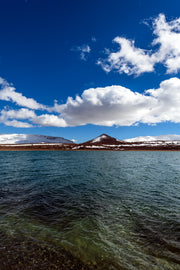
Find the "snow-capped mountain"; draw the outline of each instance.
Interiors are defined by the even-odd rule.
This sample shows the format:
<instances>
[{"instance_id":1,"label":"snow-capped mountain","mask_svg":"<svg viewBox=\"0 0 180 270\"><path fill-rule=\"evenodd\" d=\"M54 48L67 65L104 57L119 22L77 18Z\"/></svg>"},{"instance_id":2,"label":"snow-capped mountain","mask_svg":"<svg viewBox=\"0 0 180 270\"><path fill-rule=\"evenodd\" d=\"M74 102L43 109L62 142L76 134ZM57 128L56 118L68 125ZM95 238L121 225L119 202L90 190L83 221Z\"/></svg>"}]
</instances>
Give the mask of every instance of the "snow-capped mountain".
<instances>
[{"instance_id":1,"label":"snow-capped mountain","mask_svg":"<svg viewBox=\"0 0 180 270\"><path fill-rule=\"evenodd\" d=\"M169 135L165 135L153 136L144 136L143 138L143 136L127 139L126 139L123 141L130 142L146 142L150 141L148 142L153 141L179 141L180 139L180 135L170 134Z\"/></svg>"},{"instance_id":2,"label":"snow-capped mountain","mask_svg":"<svg viewBox=\"0 0 180 270\"><path fill-rule=\"evenodd\" d=\"M0 150L4 150L8 151L13 150L48 150L59 151L63 150L71 151L69 150L75 151L86 150L90 151L94 150L126 151L165 151L180 151L180 135L170 135L152 136L140 137L129 139L122 141L107 135L103 134L93 139L83 143L75 144L71 141L60 137L56 137L40 135L22 134L0 134Z\"/></svg>"},{"instance_id":3,"label":"snow-capped mountain","mask_svg":"<svg viewBox=\"0 0 180 270\"><path fill-rule=\"evenodd\" d=\"M120 144L121 142L121 141L106 134L103 134L85 143L86 144L113 144L111 145L115 144L113 145Z\"/></svg>"},{"instance_id":4,"label":"snow-capped mountain","mask_svg":"<svg viewBox=\"0 0 180 270\"><path fill-rule=\"evenodd\" d=\"M73 143L72 141L65 139L61 137L46 136L42 135L24 134L0 134L0 144L24 144L47 143Z\"/></svg>"}]
</instances>

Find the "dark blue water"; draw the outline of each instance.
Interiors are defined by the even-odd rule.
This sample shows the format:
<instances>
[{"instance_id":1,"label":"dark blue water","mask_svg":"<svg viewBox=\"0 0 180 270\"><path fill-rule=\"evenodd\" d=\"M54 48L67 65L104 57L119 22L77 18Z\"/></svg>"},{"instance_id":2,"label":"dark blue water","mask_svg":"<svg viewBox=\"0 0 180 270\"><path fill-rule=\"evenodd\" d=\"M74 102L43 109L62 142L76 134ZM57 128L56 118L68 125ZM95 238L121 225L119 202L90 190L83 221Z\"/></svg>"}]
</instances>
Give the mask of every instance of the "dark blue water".
<instances>
[{"instance_id":1,"label":"dark blue water","mask_svg":"<svg viewBox=\"0 0 180 270\"><path fill-rule=\"evenodd\" d=\"M142 269L146 270L161 269L180 269L180 169L180 152L95 152L91 151L77 152L25 152L0 152L0 269L113 269Z\"/></svg>"}]
</instances>

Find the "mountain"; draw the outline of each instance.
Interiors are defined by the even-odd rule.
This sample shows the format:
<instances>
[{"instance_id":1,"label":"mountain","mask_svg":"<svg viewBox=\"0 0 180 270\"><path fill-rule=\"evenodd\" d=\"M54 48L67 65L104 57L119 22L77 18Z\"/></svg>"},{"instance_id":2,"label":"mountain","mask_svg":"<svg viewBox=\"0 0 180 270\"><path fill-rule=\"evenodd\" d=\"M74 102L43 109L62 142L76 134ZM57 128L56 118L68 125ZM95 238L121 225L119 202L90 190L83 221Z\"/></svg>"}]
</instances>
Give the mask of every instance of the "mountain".
<instances>
[{"instance_id":1,"label":"mountain","mask_svg":"<svg viewBox=\"0 0 180 270\"><path fill-rule=\"evenodd\" d=\"M144 136L143 138L143 136L127 139L126 139L123 141L130 142L146 142L150 141L148 142L153 141L179 141L180 139L180 135L170 134L169 135L165 135L153 136Z\"/></svg>"},{"instance_id":2,"label":"mountain","mask_svg":"<svg viewBox=\"0 0 180 270\"><path fill-rule=\"evenodd\" d=\"M0 150L6 151L13 150L34 150L38 151L42 150L63 151L75 151L86 150L91 151L93 150L100 151L98 150L122 151L180 151L180 135L168 135L154 136L139 137L125 140L121 141L106 134L103 134L91 140L84 143L76 144L69 140L65 139L61 137L56 137L39 135L25 134L0 134Z\"/></svg>"},{"instance_id":3,"label":"mountain","mask_svg":"<svg viewBox=\"0 0 180 270\"><path fill-rule=\"evenodd\" d=\"M46 136L42 135L24 134L0 134L0 144L36 144L43 143L64 143L73 144L73 142L69 140L65 139L61 137Z\"/></svg>"},{"instance_id":4,"label":"mountain","mask_svg":"<svg viewBox=\"0 0 180 270\"><path fill-rule=\"evenodd\" d=\"M108 145L117 145L118 143L118 145L123 141L121 141L106 134L103 134L91 140L84 143L84 144L93 145L107 144Z\"/></svg>"}]
</instances>

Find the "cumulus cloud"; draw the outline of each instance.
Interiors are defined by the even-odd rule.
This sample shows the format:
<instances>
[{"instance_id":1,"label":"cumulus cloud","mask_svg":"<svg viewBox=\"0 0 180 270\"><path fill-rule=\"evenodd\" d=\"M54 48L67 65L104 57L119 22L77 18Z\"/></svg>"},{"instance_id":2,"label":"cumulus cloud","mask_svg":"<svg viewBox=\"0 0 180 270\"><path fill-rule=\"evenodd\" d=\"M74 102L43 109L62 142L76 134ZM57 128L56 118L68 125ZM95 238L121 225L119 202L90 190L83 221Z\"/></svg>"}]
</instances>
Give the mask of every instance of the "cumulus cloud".
<instances>
[{"instance_id":1,"label":"cumulus cloud","mask_svg":"<svg viewBox=\"0 0 180 270\"><path fill-rule=\"evenodd\" d=\"M18 93L14 87L5 80L2 78L0 78L0 84L1 88L0 93L0 100L9 101L14 103L18 105L19 106L26 107L32 109L39 110L43 110L47 108L44 105L40 104L37 102L32 98L28 98L22 95L22 93Z\"/></svg>"},{"instance_id":2,"label":"cumulus cloud","mask_svg":"<svg viewBox=\"0 0 180 270\"><path fill-rule=\"evenodd\" d=\"M80 56L81 60L87 61L85 60L87 60L87 56L91 51L91 49L89 45L85 44L82 44L84 45L74 47L70 50L78 52L80 53Z\"/></svg>"},{"instance_id":3,"label":"cumulus cloud","mask_svg":"<svg viewBox=\"0 0 180 270\"><path fill-rule=\"evenodd\" d=\"M147 50L135 47L135 41L131 40L121 37L117 37L112 41L119 45L118 51L114 52L109 51L107 59L99 59L97 63L99 65L107 72L114 70L118 71L120 74L125 73L129 75L136 74L134 75L139 75L145 72L150 72L154 71L154 68L157 63L163 64L166 68L168 73L177 73L180 69L180 18L167 22L164 14L159 14L159 16L153 20L152 26L153 28L153 33L156 38L152 42L152 50Z\"/></svg>"},{"instance_id":4,"label":"cumulus cloud","mask_svg":"<svg viewBox=\"0 0 180 270\"><path fill-rule=\"evenodd\" d=\"M146 123L157 123L165 121L170 121L176 123L180 123L180 79L175 77L165 81L161 82L160 87L157 89L150 89L146 91L145 92L146 95L149 95L157 100L157 102L156 106L152 107L148 117L145 118L143 122Z\"/></svg>"},{"instance_id":5,"label":"cumulus cloud","mask_svg":"<svg viewBox=\"0 0 180 270\"><path fill-rule=\"evenodd\" d=\"M116 85L103 88L92 88L84 91L81 96L76 96L76 98L68 97L66 104L58 105L57 104L55 109L65 121L67 126L74 126L90 124L98 125L111 126L115 125L122 126L127 126L134 125L139 123L154 124L166 121L178 123L180 122L180 79L176 78L172 78L162 82L159 88L146 90L143 94L138 93L124 87Z\"/></svg>"},{"instance_id":6,"label":"cumulus cloud","mask_svg":"<svg viewBox=\"0 0 180 270\"><path fill-rule=\"evenodd\" d=\"M50 114L42 114L44 115L37 116L32 118L32 122L36 124L38 124L42 126L47 126L62 127L66 127L67 125L65 121L65 120L60 117L56 115Z\"/></svg>"},{"instance_id":7,"label":"cumulus cloud","mask_svg":"<svg viewBox=\"0 0 180 270\"><path fill-rule=\"evenodd\" d=\"M116 125L119 126L127 126L136 125L140 123L149 124L155 124L167 121L176 123L180 123L180 79L175 77L168 80L162 81L158 89L148 89L143 93L133 92L132 90L119 85L109 86L101 88L91 88L84 91L81 96L77 95L74 99L72 97L68 97L66 103L59 105L56 101L54 107L50 109L46 106L42 105L48 109L48 113L45 114L40 112L37 116L34 109L22 108L18 110L5 108L0 111L0 122L10 126L19 127L46 126L62 127L73 126L77 126L89 124L97 125L110 126Z\"/></svg>"},{"instance_id":8,"label":"cumulus cloud","mask_svg":"<svg viewBox=\"0 0 180 270\"><path fill-rule=\"evenodd\" d=\"M167 73L176 73L179 71L180 67L180 18L167 22L164 14L161 14L154 20L153 25L154 31L153 33L158 37L153 40L152 44L155 45L159 45L159 50L155 53L152 56L155 62L159 62L164 64L167 69Z\"/></svg>"},{"instance_id":9,"label":"cumulus cloud","mask_svg":"<svg viewBox=\"0 0 180 270\"><path fill-rule=\"evenodd\" d=\"M94 89L92 88L84 91L81 97L77 95L75 99L68 97L66 104L59 106L59 111L61 115L65 120L68 126L73 126L89 124L102 125L108 126L117 125L131 125L135 122L140 120L141 115L145 114L147 104L150 102L151 97L146 97L144 98L141 94L135 93L128 89L121 86L109 86L111 87L99 88ZM133 113L136 111L136 114Z\"/></svg>"}]
</instances>

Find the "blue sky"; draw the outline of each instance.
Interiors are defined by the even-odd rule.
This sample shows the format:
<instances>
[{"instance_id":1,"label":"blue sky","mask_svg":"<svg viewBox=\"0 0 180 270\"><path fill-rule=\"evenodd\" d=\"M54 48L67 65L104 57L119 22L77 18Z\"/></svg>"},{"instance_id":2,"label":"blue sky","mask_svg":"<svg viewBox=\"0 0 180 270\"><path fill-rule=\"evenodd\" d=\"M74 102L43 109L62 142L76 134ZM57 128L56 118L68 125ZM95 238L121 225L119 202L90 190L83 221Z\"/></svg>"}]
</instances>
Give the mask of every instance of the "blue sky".
<instances>
[{"instance_id":1,"label":"blue sky","mask_svg":"<svg viewBox=\"0 0 180 270\"><path fill-rule=\"evenodd\" d=\"M81 142L103 133L122 139L139 136L167 134L180 134L180 19L180 2L176 0L167 1L115 0L108 1L104 0L94 1L33 0L23 1L6 0L0 2L0 29L1 33L0 52L0 82L1 86L0 95L0 133L15 133L44 134L63 137Z\"/></svg>"}]
</instances>

